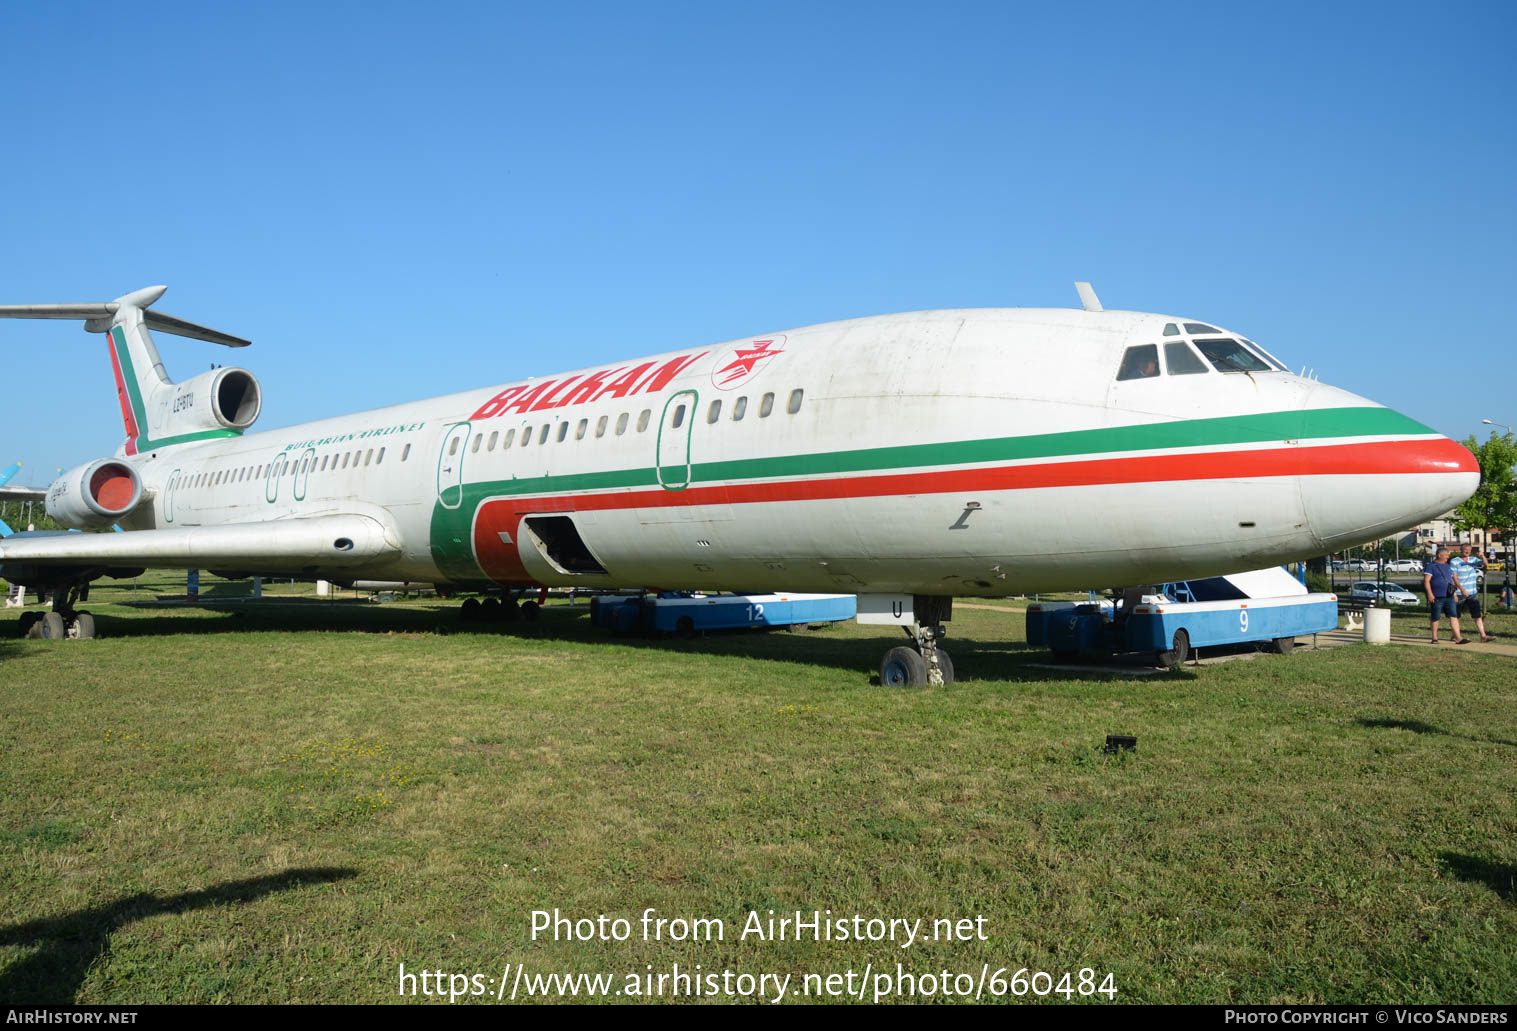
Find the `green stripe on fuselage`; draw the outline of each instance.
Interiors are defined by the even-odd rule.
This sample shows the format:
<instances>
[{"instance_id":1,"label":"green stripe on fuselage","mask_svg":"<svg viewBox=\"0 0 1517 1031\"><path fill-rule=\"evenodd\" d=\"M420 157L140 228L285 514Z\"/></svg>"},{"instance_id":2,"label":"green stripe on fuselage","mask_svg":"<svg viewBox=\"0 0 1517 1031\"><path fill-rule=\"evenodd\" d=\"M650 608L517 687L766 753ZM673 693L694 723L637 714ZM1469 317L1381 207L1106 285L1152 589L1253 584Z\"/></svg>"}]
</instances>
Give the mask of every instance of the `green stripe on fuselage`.
<instances>
[{"instance_id":1,"label":"green stripe on fuselage","mask_svg":"<svg viewBox=\"0 0 1517 1031\"><path fill-rule=\"evenodd\" d=\"M841 474L895 472L922 467L985 464L1043 458L1089 457L1111 453L1342 437L1434 434L1434 429L1384 407L1354 407L1254 414L1009 437L779 456L692 464L690 487L704 483ZM652 464L646 467L555 476L487 481L464 484L462 504L451 510L435 504L430 536L433 555L444 573L458 579L483 578L473 559L470 532L476 507L487 497L570 493L658 486L657 474Z\"/></svg>"}]
</instances>

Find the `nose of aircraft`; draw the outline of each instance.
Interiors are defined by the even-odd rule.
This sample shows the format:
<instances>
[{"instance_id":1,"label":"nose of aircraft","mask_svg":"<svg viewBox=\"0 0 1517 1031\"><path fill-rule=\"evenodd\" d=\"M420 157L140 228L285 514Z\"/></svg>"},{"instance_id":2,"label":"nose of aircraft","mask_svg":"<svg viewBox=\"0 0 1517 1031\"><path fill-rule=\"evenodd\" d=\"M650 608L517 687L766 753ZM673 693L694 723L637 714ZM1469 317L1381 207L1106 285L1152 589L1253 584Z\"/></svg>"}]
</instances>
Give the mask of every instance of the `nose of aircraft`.
<instances>
[{"instance_id":1,"label":"nose of aircraft","mask_svg":"<svg viewBox=\"0 0 1517 1031\"><path fill-rule=\"evenodd\" d=\"M1336 388L1318 384L1306 394L1301 453L1301 485L1305 514L1311 531L1326 550L1364 542L1402 530L1447 513L1470 496L1480 484L1480 470L1474 455L1461 445L1406 416Z\"/></svg>"}]
</instances>

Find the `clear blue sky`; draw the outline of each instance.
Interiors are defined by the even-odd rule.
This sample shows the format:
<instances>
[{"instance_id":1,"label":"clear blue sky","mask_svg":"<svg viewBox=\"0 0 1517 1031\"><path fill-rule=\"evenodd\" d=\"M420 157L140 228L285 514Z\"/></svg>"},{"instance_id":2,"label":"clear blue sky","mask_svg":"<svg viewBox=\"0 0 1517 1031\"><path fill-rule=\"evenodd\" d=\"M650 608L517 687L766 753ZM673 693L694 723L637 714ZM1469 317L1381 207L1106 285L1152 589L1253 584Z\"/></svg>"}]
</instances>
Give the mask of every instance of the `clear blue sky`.
<instances>
[{"instance_id":1,"label":"clear blue sky","mask_svg":"<svg viewBox=\"0 0 1517 1031\"><path fill-rule=\"evenodd\" d=\"M7 11L1 82L0 303L98 301L158 282L170 285L159 309L254 339L242 353L158 335L170 372L180 380L222 361L247 365L264 383L264 428L609 360L841 318L942 306L1076 306L1073 280L1091 279L1107 306L1193 315L1252 336L1285 360L1463 439L1486 418L1517 424L1517 264L1513 258L1517 6L1510 4L1216 4L365 4L17 4ZM45 485L55 470L111 453L122 436L103 339L70 323L0 322L6 385L0 463L27 462L18 482Z\"/></svg>"}]
</instances>

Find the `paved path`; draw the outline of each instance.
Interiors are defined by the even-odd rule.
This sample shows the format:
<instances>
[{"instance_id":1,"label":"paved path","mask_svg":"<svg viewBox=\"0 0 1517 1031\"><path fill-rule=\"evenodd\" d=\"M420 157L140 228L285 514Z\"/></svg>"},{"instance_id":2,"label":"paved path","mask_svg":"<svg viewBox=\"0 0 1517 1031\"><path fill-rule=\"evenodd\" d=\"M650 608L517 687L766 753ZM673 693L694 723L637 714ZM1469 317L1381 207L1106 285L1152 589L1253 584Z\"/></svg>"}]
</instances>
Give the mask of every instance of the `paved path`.
<instances>
[{"instance_id":1,"label":"paved path","mask_svg":"<svg viewBox=\"0 0 1517 1031\"><path fill-rule=\"evenodd\" d=\"M1406 634L1392 633L1389 639L1391 644L1447 649L1482 654L1495 654L1510 657L1517 657L1517 643L1508 638L1500 638L1488 643L1479 641L1478 637L1472 636L1470 644L1460 646L1452 643L1445 627L1439 644L1434 646L1428 637L1417 634ZM1337 630L1317 635L1317 642L1320 647L1332 647L1363 643L1362 629L1350 630ZM1299 642L1307 642L1310 638L1300 638Z\"/></svg>"}]
</instances>

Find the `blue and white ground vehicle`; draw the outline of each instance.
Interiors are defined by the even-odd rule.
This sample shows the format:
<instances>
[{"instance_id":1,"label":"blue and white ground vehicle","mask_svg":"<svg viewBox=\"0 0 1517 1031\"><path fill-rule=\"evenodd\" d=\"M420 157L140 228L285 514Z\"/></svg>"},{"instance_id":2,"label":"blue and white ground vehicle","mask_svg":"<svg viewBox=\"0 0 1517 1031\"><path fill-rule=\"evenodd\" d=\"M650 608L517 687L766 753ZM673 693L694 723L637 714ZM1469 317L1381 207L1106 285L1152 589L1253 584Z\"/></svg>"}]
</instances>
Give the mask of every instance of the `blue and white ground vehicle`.
<instances>
[{"instance_id":1,"label":"blue and white ground vehicle","mask_svg":"<svg viewBox=\"0 0 1517 1031\"><path fill-rule=\"evenodd\" d=\"M1027 611L1027 638L1030 645L1049 647L1060 660L1072 659L1084 651L1106 654L1151 653L1160 667L1177 667L1197 648L1257 642L1283 654L1292 650L1297 637L1338 628L1337 595L1307 593L1303 586L1281 568L1168 586L1169 591L1127 591L1120 604L1034 603ZM1174 601L1178 595L1196 600Z\"/></svg>"}]
</instances>

